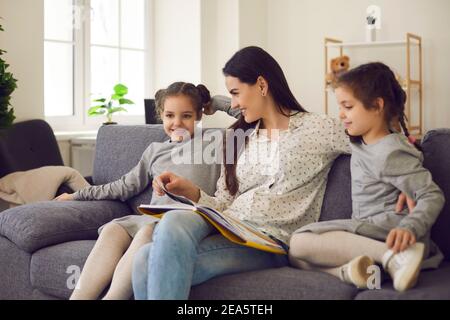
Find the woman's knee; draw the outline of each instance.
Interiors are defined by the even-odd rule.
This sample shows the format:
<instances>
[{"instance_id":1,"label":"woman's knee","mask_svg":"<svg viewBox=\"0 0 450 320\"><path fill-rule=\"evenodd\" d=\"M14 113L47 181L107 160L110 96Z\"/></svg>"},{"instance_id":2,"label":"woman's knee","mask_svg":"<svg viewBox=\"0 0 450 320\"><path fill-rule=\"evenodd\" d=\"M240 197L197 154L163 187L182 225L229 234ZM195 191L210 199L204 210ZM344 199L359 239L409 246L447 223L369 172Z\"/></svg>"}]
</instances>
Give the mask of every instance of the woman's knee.
<instances>
[{"instance_id":1,"label":"woman's knee","mask_svg":"<svg viewBox=\"0 0 450 320\"><path fill-rule=\"evenodd\" d=\"M206 223L201 216L191 211L174 210L166 213L158 224L153 237L164 238L170 238L174 240L185 240L194 236L198 232L202 229Z\"/></svg>"}]
</instances>

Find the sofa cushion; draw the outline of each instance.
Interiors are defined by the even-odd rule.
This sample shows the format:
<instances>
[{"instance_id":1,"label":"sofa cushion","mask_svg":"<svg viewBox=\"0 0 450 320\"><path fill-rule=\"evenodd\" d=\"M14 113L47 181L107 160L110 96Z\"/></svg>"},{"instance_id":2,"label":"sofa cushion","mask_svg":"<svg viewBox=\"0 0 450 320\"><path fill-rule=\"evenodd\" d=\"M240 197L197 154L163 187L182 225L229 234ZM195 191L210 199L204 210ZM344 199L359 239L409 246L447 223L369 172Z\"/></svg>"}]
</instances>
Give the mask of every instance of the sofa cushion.
<instances>
[{"instance_id":1,"label":"sofa cushion","mask_svg":"<svg viewBox=\"0 0 450 320\"><path fill-rule=\"evenodd\" d=\"M29 253L25 252L19 248L13 243L0 235L0 300L23 299L29 299L32 293L32 288L29 279L29 269L31 257Z\"/></svg>"},{"instance_id":2,"label":"sofa cushion","mask_svg":"<svg viewBox=\"0 0 450 320\"><path fill-rule=\"evenodd\" d=\"M445 205L440 215L432 228L432 238L443 252L447 261L450 260L450 183L450 129L439 129L428 131L423 140L422 145L424 156L424 166L429 169L432 174L433 179L442 190L446 199Z\"/></svg>"},{"instance_id":3,"label":"sofa cushion","mask_svg":"<svg viewBox=\"0 0 450 320\"><path fill-rule=\"evenodd\" d=\"M189 299L240 300L254 299L259 300L279 299L284 300L317 299L353 299L356 295L358 290L353 286L344 283L338 279L330 275L319 272L299 270L289 267L279 268L255 271L218 277L196 286L192 288Z\"/></svg>"},{"instance_id":4,"label":"sofa cushion","mask_svg":"<svg viewBox=\"0 0 450 320\"><path fill-rule=\"evenodd\" d=\"M328 175L328 179L319 221L325 221L339 219L347 219L351 217L352 211L351 188L350 157L349 155L341 155L335 160L331 169Z\"/></svg>"},{"instance_id":5,"label":"sofa cushion","mask_svg":"<svg viewBox=\"0 0 450 320\"><path fill-rule=\"evenodd\" d=\"M438 270L432 270L422 271L416 286L408 291L401 293L394 290L392 286L392 281L386 281L381 286L382 289L376 290L366 290L358 294L355 299L362 300L422 300L450 300L450 262L445 262Z\"/></svg>"},{"instance_id":6,"label":"sofa cushion","mask_svg":"<svg viewBox=\"0 0 450 320\"><path fill-rule=\"evenodd\" d=\"M97 185L108 183L116 180L131 170L139 161L143 153L152 142L161 142L167 140L168 138L163 129L162 125L135 125L131 126L113 125L108 126L102 126L98 132L94 164L93 182ZM148 189L144 191L140 194L128 200L127 203L134 212L137 213L137 206L143 203L150 203L152 193L151 184Z\"/></svg>"},{"instance_id":7,"label":"sofa cushion","mask_svg":"<svg viewBox=\"0 0 450 320\"><path fill-rule=\"evenodd\" d=\"M30 278L33 288L39 290L41 293L62 299L68 299L70 296L86 260L95 243L93 240L86 240L82 241L72 241L47 247L37 251L32 255L30 267Z\"/></svg>"},{"instance_id":8,"label":"sofa cushion","mask_svg":"<svg viewBox=\"0 0 450 320\"><path fill-rule=\"evenodd\" d=\"M0 234L7 238L14 243L20 248L30 253L47 246L68 241L95 239L98 237L97 229L102 225L114 219L131 213L128 206L123 203L116 201L49 201L20 206L3 211L0 215Z\"/></svg>"}]
</instances>

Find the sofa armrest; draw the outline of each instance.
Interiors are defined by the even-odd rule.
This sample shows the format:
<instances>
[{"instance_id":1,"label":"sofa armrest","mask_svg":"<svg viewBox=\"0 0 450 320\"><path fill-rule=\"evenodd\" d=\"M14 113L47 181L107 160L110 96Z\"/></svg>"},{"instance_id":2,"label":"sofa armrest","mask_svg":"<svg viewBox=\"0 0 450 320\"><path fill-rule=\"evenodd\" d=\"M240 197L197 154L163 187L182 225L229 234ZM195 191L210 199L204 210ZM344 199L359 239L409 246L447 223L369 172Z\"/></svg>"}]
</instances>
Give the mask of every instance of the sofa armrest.
<instances>
[{"instance_id":1,"label":"sofa armrest","mask_svg":"<svg viewBox=\"0 0 450 320\"><path fill-rule=\"evenodd\" d=\"M3 211L0 215L0 234L14 243L21 249L31 253L44 247L69 241L97 239L97 230L100 226L114 219L131 213L130 208L124 203L117 201L48 201L46 202L39 202L34 204L24 205Z\"/></svg>"}]
</instances>

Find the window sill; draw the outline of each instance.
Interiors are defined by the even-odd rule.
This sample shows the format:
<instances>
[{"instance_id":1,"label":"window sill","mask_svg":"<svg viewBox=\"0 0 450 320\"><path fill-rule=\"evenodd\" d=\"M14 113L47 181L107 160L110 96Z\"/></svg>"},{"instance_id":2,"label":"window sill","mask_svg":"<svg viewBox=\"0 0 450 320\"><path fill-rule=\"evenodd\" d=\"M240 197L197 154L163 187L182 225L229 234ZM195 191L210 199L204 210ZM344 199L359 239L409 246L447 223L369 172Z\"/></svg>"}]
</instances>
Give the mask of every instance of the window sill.
<instances>
[{"instance_id":1,"label":"window sill","mask_svg":"<svg viewBox=\"0 0 450 320\"><path fill-rule=\"evenodd\" d=\"M69 141L77 139L78 140L79 139L95 141L96 139L97 134L97 130L94 130L90 131L57 131L54 133L57 141L59 142L64 141Z\"/></svg>"}]
</instances>

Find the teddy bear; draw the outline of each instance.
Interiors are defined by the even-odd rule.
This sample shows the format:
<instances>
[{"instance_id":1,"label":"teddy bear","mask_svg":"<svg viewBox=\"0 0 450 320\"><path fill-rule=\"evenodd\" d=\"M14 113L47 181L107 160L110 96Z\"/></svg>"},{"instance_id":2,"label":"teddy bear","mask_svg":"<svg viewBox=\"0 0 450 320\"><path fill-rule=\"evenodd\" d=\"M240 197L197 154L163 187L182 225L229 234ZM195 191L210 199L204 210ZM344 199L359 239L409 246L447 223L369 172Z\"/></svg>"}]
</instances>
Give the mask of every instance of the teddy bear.
<instances>
[{"instance_id":1,"label":"teddy bear","mask_svg":"<svg viewBox=\"0 0 450 320\"><path fill-rule=\"evenodd\" d=\"M339 57L335 58L330 61L330 70L331 70L326 76L326 84L334 86L338 77L350 68L350 59L348 56L344 55Z\"/></svg>"}]
</instances>

